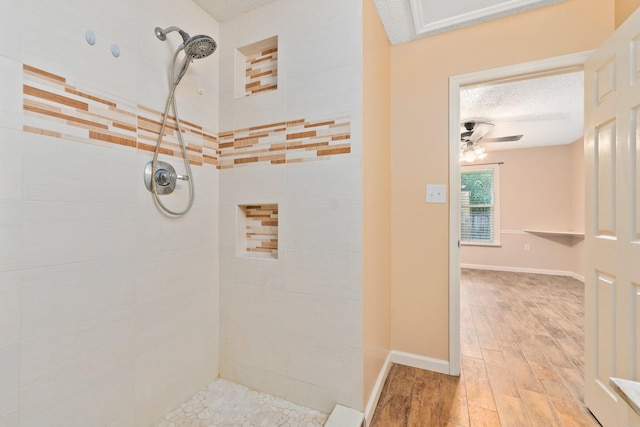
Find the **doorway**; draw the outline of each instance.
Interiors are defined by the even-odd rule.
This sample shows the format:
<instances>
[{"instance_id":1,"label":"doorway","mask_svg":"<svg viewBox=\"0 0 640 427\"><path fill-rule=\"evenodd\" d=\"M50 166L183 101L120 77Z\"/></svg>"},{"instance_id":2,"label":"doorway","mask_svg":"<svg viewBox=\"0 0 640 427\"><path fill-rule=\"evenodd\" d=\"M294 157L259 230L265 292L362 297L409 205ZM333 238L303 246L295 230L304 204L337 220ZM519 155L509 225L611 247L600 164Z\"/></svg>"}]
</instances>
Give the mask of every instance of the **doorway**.
<instances>
[{"instance_id":1,"label":"doorway","mask_svg":"<svg viewBox=\"0 0 640 427\"><path fill-rule=\"evenodd\" d=\"M583 64L591 52L583 52L570 55L522 64L451 77L449 87L449 136L449 163L450 208L449 265L449 314L450 318L449 345L450 374L459 375L461 370L460 319L460 240L461 202L460 191L456 191L461 187L460 141L461 105L460 93L463 88L491 82L501 81L505 82L521 79L538 77L557 73L582 70Z\"/></svg>"}]
</instances>

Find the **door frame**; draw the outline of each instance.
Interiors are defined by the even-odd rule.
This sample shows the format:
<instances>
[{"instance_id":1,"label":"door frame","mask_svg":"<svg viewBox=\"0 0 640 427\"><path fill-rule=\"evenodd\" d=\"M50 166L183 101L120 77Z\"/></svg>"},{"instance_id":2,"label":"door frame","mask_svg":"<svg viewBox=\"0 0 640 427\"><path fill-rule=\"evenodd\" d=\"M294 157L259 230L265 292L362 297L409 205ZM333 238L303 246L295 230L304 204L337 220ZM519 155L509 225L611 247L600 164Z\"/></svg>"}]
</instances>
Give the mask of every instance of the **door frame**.
<instances>
[{"instance_id":1,"label":"door frame","mask_svg":"<svg viewBox=\"0 0 640 427\"><path fill-rule=\"evenodd\" d=\"M460 187L460 178L461 168L459 159L460 141L460 89L465 86L494 82L531 78L545 75L549 73L583 69L584 63L593 51L585 51L546 59L454 76L449 78L449 223L449 375L460 375L461 369L460 316L460 254L458 243L460 232L460 193L454 190Z\"/></svg>"}]
</instances>

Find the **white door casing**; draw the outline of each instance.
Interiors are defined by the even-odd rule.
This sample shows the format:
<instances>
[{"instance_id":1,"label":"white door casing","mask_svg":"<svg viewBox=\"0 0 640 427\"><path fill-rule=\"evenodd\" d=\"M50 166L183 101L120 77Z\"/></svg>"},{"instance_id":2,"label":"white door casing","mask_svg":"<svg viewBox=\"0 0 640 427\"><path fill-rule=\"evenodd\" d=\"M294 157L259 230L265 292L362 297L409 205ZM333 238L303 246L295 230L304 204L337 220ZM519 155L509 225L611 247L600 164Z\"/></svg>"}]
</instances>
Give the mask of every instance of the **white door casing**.
<instances>
[{"instance_id":1,"label":"white door casing","mask_svg":"<svg viewBox=\"0 0 640 427\"><path fill-rule=\"evenodd\" d=\"M635 422L627 405L612 389L608 382L610 377L638 380L640 345L640 198L639 148L637 142L640 135L640 10L637 10L585 63L585 175L586 189L585 256L585 402L604 427L625 426Z\"/></svg>"}]
</instances>

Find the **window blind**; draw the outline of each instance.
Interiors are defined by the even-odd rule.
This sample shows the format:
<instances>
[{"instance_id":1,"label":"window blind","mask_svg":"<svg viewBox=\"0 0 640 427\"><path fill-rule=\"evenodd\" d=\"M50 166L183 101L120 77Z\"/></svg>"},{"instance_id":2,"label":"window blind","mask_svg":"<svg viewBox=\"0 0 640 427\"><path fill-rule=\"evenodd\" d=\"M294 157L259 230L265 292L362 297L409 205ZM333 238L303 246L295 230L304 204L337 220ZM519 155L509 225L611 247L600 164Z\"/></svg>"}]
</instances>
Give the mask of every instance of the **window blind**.
<instances>
[{"instance_id":1,"label":"window blind","mask_svg":"<svg viewBox=\"0 0 640 427\"><path fill-rule=\"evenodd\" d=\"M492 169L483 170L463 171L461 175L461 242L492 243L495 239L495 224L496 220L495 197L494 170Z\"/></svg>"}]
</instances>

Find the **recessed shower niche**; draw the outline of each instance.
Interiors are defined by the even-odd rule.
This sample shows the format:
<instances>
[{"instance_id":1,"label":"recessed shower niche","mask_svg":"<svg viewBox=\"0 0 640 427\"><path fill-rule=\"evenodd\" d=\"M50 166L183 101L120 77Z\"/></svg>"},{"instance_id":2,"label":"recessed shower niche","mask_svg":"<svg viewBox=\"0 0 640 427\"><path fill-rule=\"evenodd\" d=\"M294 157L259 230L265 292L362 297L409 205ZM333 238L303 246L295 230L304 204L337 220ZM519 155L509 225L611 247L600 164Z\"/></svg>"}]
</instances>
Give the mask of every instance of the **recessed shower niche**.
<instances>
[{"instance_id":1,"label":"recessed shower niche","mask_svg":"<svg viewBox=\"0 0 640 427\"><path fill-rule=\"evenodd\" d=\"M278 259L278 204L251 204L251 205L238 205L238 218L237 225L238 229L237 240L237 255L240 256L271 259Z\"/></svg>"},{"instance_id":2,"label":"recessed shower niche","mask_svg":"<svg viewBox=\"0 0 640 427\"><path fill-rule=\"evenodd\" d=\"M235 98L241 98L277 89L278 85L278 36L274 36L245 46L236 49L235 56Z\"/></svg>"}]
</instances>

